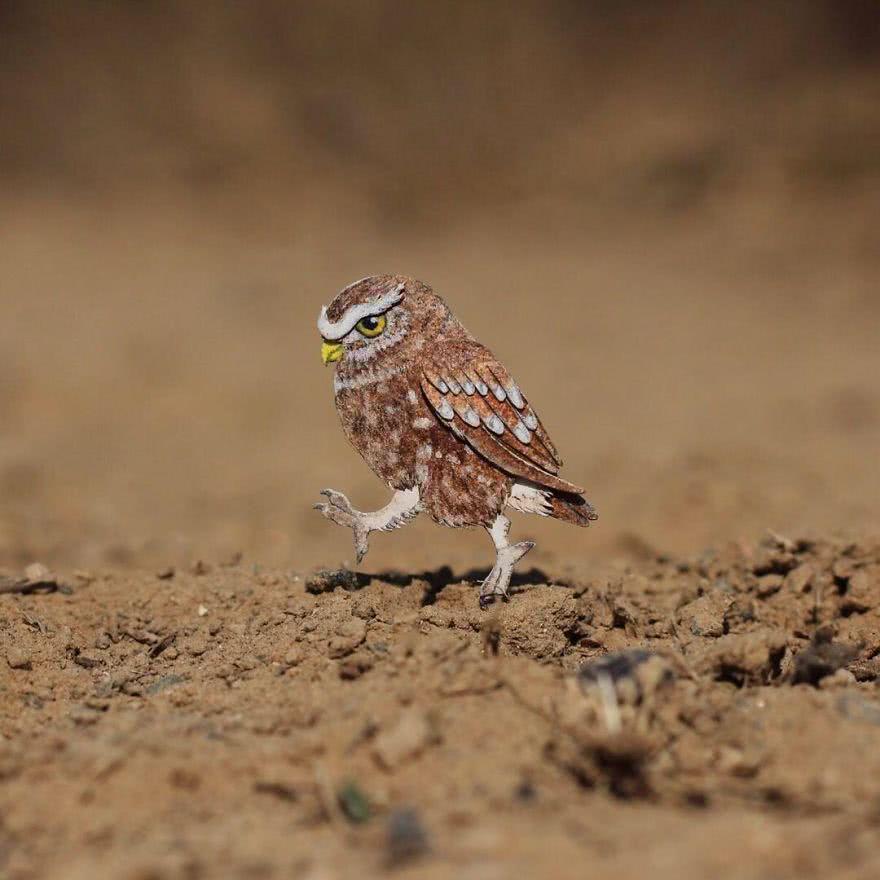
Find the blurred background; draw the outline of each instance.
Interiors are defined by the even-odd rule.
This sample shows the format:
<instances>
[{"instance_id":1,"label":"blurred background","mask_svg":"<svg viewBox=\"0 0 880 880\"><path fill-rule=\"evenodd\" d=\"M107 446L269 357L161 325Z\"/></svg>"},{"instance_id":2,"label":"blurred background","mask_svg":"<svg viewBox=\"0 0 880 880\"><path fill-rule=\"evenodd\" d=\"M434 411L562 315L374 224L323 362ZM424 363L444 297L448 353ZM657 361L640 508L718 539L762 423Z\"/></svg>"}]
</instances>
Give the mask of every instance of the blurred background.
<instances>
[{"instance_id":1,"label":"blurred background","mask_svg":"<svg viewBox=\"0 0 880 880\"><path fill-rule=\"evenodd\" d=\"M754 5L692 0L542 0L538 2L161 2L5 0L0 18L0 564L99 567L218 562L241 550L247 562L300 568L352 559L349 538L310 510L320 488L333 485L363 507L382 504L387 492L344 441L333 409L330 372L320 366L315 316L340 288L367 273L403 272L431 282L473 332L506 362L537 406L566 460L565 475L587 487L603 518L587 532L528 518L515 527L540 541L530 560L559 573L612 558L698 551L706 545L759 536L764 530L865 533L880 524L880 12L875 0L778 0ZM365 570L487 564L492 558L484 534L450 532L421 521L397 535L376 537Z\"/></svg>"}]
</instances>

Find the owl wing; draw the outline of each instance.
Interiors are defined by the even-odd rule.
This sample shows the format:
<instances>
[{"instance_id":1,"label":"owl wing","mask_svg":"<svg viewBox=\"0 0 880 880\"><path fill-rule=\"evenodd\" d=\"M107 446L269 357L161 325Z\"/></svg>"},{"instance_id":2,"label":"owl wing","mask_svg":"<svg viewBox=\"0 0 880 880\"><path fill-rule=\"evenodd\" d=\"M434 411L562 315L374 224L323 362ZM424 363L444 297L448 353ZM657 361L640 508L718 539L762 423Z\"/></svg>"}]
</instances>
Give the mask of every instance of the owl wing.
<instances>
[{"instance_id":1,"label":"owl wing","mask_svg":"<svg viewBox=\"0 0 880 880\"><path fill-rule=\"evenodd\" d=\"M582 494L584 490L557 476L563 462L539 419L508 372L487 349L480 346L450 346L437 353L422 369L421 388L432 409L444 424L485 458L502 470L545 487L567 493Z\"/></svg>"}]
</instances>

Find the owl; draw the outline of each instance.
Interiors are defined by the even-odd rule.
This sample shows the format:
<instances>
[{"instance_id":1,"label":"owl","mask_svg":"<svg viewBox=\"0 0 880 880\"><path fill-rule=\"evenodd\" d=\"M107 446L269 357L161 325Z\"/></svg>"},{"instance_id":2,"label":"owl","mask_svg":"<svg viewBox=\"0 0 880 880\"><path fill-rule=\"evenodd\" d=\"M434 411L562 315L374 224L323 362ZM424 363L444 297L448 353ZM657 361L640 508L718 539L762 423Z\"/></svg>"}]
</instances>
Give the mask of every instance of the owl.
<instances>
[{"instance_id":1,"label":"owl","mask_svg":"<svg viewBox=\"0 0 880 880\"><path fill-rule=\"evenodd\" d=\"M314 506L325 518L352 530L358 564L366 556L370 532L395 530L423 511L436 522L451 528L483 526L493 541L496 561L480 589L480 606L484 608L498 598L506 598L515 563L535 546L530 540L510 544L507 508L587 526L598 517L582 490L558 475L563 461L531 405L504 366L462 326L444 301L426 284L405 276L377 275L350 284L321 312L318 320L323 364L334 364L335 405L347 438L376 474L394 491L390 502L380 510L365 512L355 509L344 494L328 488L320 492L327 500Z\"/></svg>"}]
</instances>

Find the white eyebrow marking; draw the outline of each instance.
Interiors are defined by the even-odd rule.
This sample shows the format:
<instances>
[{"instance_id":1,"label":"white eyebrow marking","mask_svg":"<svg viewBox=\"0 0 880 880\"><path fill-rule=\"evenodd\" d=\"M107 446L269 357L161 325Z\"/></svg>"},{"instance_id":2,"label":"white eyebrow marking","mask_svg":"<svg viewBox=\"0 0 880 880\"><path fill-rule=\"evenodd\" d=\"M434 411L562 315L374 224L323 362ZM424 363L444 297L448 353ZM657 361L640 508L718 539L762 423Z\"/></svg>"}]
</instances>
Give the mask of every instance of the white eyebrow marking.
<instances>
[{"instance_id":1,"label":"white eyebrow marking","mask_svg":"<svg viewBox=\"0 0 880 880\"><path fill-rule=\"evenodd\" d=\"M317 323L318 330L323 338L329 341L338 341L347 335L361 319L370 316L382 314L401 301L405 284L401 283L387 293L366 303L355 305L349 308L338 321L330 321L327 317L327 306L323 307Z\"/></svg>"}]
</instances>

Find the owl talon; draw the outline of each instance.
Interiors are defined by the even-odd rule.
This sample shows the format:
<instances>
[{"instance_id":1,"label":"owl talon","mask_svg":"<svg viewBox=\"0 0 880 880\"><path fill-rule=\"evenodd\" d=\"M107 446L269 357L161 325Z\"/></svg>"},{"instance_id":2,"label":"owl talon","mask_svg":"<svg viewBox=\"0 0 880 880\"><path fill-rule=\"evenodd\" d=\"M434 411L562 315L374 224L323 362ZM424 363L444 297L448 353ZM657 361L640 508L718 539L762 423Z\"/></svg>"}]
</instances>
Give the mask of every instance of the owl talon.
<instances>
[{"instance_id":1,"label":"owl talon","mask_svg":"<svg viewBox=\"0 0 880 880\"><path fill-rule=\"evenodd\" d=\"M489 574L481 585L479 602L481 609L486 609L497 597L505 601L508 597L508 591L515 564L535 546L534 542L524 541L511 545L507 540L510 522L506 517L500 515L488 530L496 548L496 562Z\"/></svg>"},{"instance_id":2,"label":"owl talon","mask_svg":"<svg viewBox=\"0 0 880 880\"><path fill-rule=\"evenodd\" d=\"M324 489L319 493L328 498L328 502L315 504L314 509L318 510L324 517L341 526L352 530L357 564L361 563L368 551L368 536L370 530L366 522L368 515L355 509L344 494L328 489Z\"/></svg>"},{"instance_id":3,"label":"owl talon","mask_svg":"<svg viewBox=\"0 0 880 880\"><path fill-rule=\"evenodd\" d=\"M339 525L352 529L357 565L363 560L369 549L369 534L373 531L389 531L400 527L416 516L421 509L420 496L417 488L396 491L389 504L380 510L372 512L362 512L354 508L345 495L330 489L320 491L329 501L313 505L324 517Z\"/></svg>"},{"instance_id":4,"label":"owl talon","mask_svg":"<svg viewBox=\"0 0 880 880\"><path fill-rule=\"evenodd\" d=\"M352 516L362 515L351 504L347 497L344 494L331 489L323 489L319 494L327 497L330 505Z\"/></svg>"}]
</instances>

